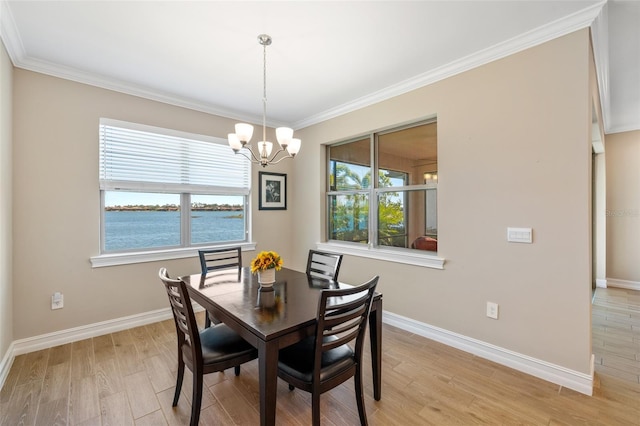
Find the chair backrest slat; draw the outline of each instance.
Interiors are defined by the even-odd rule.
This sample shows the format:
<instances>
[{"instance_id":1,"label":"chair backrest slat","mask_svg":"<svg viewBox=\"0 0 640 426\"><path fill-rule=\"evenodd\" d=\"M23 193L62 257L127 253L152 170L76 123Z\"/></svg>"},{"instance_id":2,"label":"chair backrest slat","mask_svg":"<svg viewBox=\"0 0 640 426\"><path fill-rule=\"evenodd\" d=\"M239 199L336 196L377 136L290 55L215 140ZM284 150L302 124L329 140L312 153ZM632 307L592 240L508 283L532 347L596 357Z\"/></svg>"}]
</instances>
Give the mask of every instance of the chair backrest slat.
<instances>
[{"instance_id":1,"label":"chair backrest slat","mask_svg":"<svg viewBox=\"0 0 640 426\"><path fill-rule=\"evenodd\" d=\"M191 347L194 362L202 363L202 354L200 338L198 328L190 298L185 283L177 279L169 278L166 268L161 268L159 272L159 276L164 285L169 299L178 336L179 347L183 343L188 343Z\"/></svg>"},{"instance_id":2,"label":"chair backrest slat","mask_svg":"<svg viewBox=\"0 0 640 426\"><path fill-rule=\"evenodd\" d=\"M241 247L234 247L230 248L220 249L200 250L198 251L201 267L201 272L203 275L210 271L212 271L242 266L242 262Z\"/></svg>"},{"instance_id":3,"label":"chair backrest slat","mask_svg":"<svg viewBox=\"0 0 640 426\"><path fill-rule=\"evenodd\" d=\"M376 276L360 286L342 289L328 289L322 291L319 301L317 319L317 327L315 341L314 380L319 380L322 353L351 342L355 341L355 359L360 360L366 326L372 302L379 277Z\"/></svg>"},{"instance_id":4,"label":"chair backrest slat","mask_svg":"<svg viewBox=\"0 0 640 426\"><path fill-rule=\"evenodd\" d=\"M323 343L322 352L325 352L339 346L342 346L343 344L347 344L357 338L358 332L358 328L353 329L347 334L341 333L336 340L331 340Z\"/></svg>"},{"instance_id":5,"label":"chair backrest slat","mask_svg":"<svg viewBox=\"0 0 640 426\"><path fill-rule=\"evenodd\" d=\"M340 315L326 316L325 319L325 329L331 329L335 328L339 325L347 325L349 321L358 317L364 314L365 307L363 302L357 309L353 309L348 311L343 311L338 314Z\"/></svg>"},{"instance_id":6,"label":"chair backrest slat","mask_svg":"<svg viewBox=\"0 0 640 426\"><path fill-rule=\"evenodd\" d=\"M309 250L306 272L308 276L337 281L342 259L342 255L338 254L318 251L314 250Z\"/></svg>"},{"instance_id":7,"label":"chair backrest slat","mask_svg":"<svg viewBox=\"0 0 640 426\"><path fill-rule=\"evenodd\" d=\"M353 327L352 323L358 321L360 317L365 313L364 309L353 312L348 315L344 315L337 319L329 321L325 321L325 333L329 334L342 332L341 330L345 329L345 330Z\"/></svg>"}]
</instances>

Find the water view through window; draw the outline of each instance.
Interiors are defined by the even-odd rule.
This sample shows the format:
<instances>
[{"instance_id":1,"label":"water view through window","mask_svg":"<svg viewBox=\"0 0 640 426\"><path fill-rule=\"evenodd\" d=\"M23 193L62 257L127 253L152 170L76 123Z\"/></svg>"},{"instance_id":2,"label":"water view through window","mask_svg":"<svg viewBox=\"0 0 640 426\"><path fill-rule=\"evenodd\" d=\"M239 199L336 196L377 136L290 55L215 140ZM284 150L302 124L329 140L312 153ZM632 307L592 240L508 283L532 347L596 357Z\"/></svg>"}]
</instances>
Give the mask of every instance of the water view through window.
<instances>
[{"instance_id":1,"label":"water view through window","mask_svg":"<svg viewBox=\"0 0 640 426\"><path fill-rule=\"evenodd\" d=\"M191 195L190 209L188 218L182 218L180 204L180 194L168 194L110 191L105 191L104 227L105 237L105 251L120 251L155 248L176 247L181 246L181 228L183 220L186 219L190 233L184 236L192 244L201 244L240 241L245 240L245 216L243 196Z\"/></svg>"}]
</instances>

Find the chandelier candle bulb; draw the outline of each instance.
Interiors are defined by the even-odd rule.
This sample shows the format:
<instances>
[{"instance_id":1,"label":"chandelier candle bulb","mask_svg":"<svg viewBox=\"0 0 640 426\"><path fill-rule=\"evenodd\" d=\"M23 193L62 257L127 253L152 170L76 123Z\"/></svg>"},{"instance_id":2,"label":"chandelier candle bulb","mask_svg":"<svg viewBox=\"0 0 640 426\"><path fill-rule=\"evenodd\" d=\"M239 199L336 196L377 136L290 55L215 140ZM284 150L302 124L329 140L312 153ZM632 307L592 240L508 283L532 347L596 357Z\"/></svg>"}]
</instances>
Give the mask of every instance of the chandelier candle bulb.
<instances>
[{"instance_id":1,"label":"chandelier candle bulb","mask_svg":"<svg viewBox=\"0 0 640 426\"><path fill-rule=\"evenodd\" d=\"M266 141L259 141L258 144L259 150L261 157L267 157L272 154L271 153L273 148L273 143Z\"/></svg>"},{"instance_id":2,"label":"chandelier candle bulb","mask_svg":"<svg viewBox=\"0 0 640 426\"><path fill-rule=\"evenodd\" d=\"M289 144L287 149L290 155L293 157L299 152L301 144L301 140L296 138L292 138Z\"/></svg>"},{"instance_id":3,"label":"chandelier candle bulb","mask_svg":"<svg viewBox=\"0 0 640 426\"><path fill-rule=\"evenodd\" d=\"M253 132L253 126L249 124L245 123L237 123L235 126L236 135L239 140L243 145L248 142L252 138Z\"/></svg>"},{"instance_id":4,"label":"chandelier candle bulb","mask_svg":"<svg viewBox=\"0 0 640 426\"><path fill-rule=\"evenodd\" d=\"M291 140L293 137L293 129L285 127L280 127L276 129L276 136L278 141L283 148L286 148L289 144Z\"/></svg>"},{"instance_id":5,"label":"chandelier candle bulb","mask_svg":"<svg viewBox=\"0 0 640 426\"><path fill-rule=\"evenodd\" d=\"M231 133L229 134L228 135L228 141L230 146L234 152L238 152L242 147L242 143L240 141L236 133Z\"/></svg>"}]
</instances>

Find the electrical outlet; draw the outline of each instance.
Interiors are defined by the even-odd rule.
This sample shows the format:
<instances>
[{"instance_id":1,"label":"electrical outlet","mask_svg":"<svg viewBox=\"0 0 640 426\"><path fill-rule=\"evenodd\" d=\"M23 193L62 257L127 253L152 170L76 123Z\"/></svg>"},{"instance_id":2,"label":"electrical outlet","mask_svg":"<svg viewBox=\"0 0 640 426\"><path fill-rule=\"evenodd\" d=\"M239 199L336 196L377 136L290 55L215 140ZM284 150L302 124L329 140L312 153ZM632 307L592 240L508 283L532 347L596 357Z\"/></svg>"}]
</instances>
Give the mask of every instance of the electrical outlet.
<instances>
[{"instance_id":1,"label":"electrical outlet","mask_svg":"<svg viewBox=\"0 0 640 426\"><path fill-rule=\"evenodd\" d=\"M498 318L498 314L499 306L497 303L491 302L487 302L486 311L486 313L487 317L492 318L497 320Z\"/></svg>"},{"instance_id":2,"label":"electrical outlet","mask_svg":"<svg viewBox=\"0 0 640 426\"><path fill-rule=\"evenodd\" d=\"M57 292L52 295L51 300L51 308L52 310L59 309L63 308L64 304L63 298L63 294L59 292Z\"/></svg>"}]
</instances>

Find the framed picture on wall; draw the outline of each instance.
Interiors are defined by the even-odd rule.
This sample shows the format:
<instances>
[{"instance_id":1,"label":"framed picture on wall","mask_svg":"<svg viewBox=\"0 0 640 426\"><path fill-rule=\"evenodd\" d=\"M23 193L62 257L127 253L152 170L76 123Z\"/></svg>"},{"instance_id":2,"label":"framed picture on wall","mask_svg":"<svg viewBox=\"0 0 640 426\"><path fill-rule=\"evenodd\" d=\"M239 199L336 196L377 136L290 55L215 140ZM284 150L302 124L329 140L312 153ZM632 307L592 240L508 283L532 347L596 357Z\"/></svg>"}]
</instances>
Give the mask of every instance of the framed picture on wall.
<instances>
[{"instance_id":1,"label":"framed picture on wall","mask_svg":"<svg viewBox=\"0 0 640 426\"><path fill-rule=\"evenodd\" d=\"M263 172L259 172L259 210L286 210L287 206L286 197L287 197L286 178L286 174Z\"/></svg>"}]
</instances>

